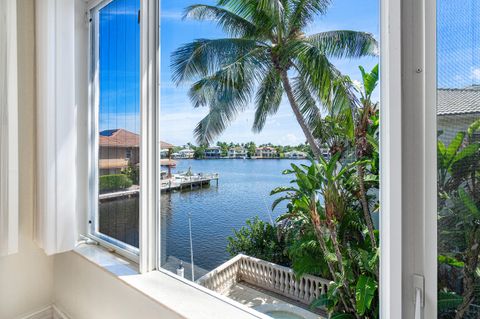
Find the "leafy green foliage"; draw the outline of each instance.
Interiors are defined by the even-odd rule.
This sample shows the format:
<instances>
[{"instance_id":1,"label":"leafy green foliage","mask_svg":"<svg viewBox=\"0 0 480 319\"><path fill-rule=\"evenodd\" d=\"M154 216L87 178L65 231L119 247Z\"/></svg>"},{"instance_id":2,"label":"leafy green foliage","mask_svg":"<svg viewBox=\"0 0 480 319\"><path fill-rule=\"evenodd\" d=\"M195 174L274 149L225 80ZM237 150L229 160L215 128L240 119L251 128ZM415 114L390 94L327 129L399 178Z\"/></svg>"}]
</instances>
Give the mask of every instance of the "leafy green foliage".
<instances>
[{"instance_id":1,"label":"leafy green foliage","mask_svg":"<svg viewBox=\"0 0 480 319\"><path fill-rule=\"evenodd\" d=\"M331 319L351 319L356 318L353 315L344 313L338 313L333 315L332 314Z\"/></svg>"},{"instance_id":2,"label":"leafy green foliage","mask_svg":"<svg viewBox=\"0 0 480 319\"><path fill-rule=\"evenodd\" d=\"M289 265L289 260L287 257L284 239L280 237L277 227L261 220L257 216L252 220L247 220L246 225L239 230L234 230L234 235L228 238L227 251L233 256L240 254L244 254L283 265Z\"/></svg>"},{"instance_id":3,"label":"leafy green foliage","mask_svg":"<svg viewBox=\"0 0 480 319\"><path fill-rule=\"evenodd\" d=\"M127 168L123 169L122 169L121 173L125 175L131 180L133 184L138 185L139 185L139 166L133 165L130 164Z\"/></svg>"},{"instance_id":4,"label":"leafy green foliage","mask_svg":"<svg viewBox=\"0 0 480 319\"><path fill-rule=\"evenodd\" d=\"M447 291L440 291L438 292L437 301L437 307L439 315L443 317L449 314L453 315L453 313L457 307L461 305L463 301L463 297L453 292Z\"/></svg>"},{"instance_id":5,"label":"leafy green foliage","mask_svg":"<svg viewBox=\"0 0 480 319\"><path fill-rule=\"evenodd\" d=\"M449 256L439 255L438 257L438 261L440 264L444 264L456 267L464 267L464 263L454 258Z\"/></svg>"},{"instance_id":6,"label":"leafy green foliage","mask_svg":"<svg viewBox=\"0 0 480 319\"><path fill-rule=\"evenodd\" d=\"M356 304L357 314L364 315L367 310L371 307L371 304L375 296L375 293L378 287L378 285L374 278L363 275L361 275L357 281L356 290Z\"/></svg>"},{"instance_id":7,"label":"leafy green foliage","mask_svg":"<svg viewBox=\"0 0 480 319\"><path fill-rule=\"evenodd\" d=\"M439 217L438 221L439 279L438 307L441 318L462 318L472 303L478 303L480 299L478 291L480 284L479 276L476 271L480 262L479 258L480 252L480 192L478 188L480 181L480 143L473 138L474 132L478 130L480 126L478 119L465 132L460 131L446 144L440 133L437 146L438 180L438 197Z\"/></svg>"},{"instance_id":8,"label":"leafy green foliage","mask_svg":"<svg viewBox=\"0 0 480 319\"><path fill-rule=\"evenodd\" d=\"M114 174L110 175L106 175L100 176L99 181L99 188L100 192L112 191L125 189L131 187L132 185L132 180L129 179L126 175L120 174Z\"/></svg>"}]
</instances>

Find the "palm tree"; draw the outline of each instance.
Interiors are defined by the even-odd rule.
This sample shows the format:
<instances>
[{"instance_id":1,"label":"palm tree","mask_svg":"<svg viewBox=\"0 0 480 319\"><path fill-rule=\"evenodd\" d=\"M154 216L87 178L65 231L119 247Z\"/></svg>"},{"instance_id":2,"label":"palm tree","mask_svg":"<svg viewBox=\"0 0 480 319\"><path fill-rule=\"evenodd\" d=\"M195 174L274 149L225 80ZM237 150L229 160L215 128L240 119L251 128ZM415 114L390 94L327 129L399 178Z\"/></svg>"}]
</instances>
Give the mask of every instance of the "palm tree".
<instances>
[{"instance_id":1,"label":"palm tree","mask_svg":"<svg viewBox=\"0 0 480 319\"><path fill-rule=\"evenodd\" d=\"M177 84L186 83L192 84L188 94L195 107L209 106L209 112L197 125L194 132L198 143L205 144L212 142L240 112L245 110L252 100L255 105L255 116L253 126L254 132L260 132L264 127L267 117L277 112L285 93L294 114L314 154L318 159L321 155L320 149L312 133L312 129L321 116L320 107L331 110L335 104L349 107L351 95L343 83L341 74L329 60L331 58L355 58L375 55L377 51L377 42L370 33L345 30L324 32L308 35L303 31L317 16L325 14L332 0L218 0L217 5L196 4L186 8L184 18L199 20L213 20L225 31L228 37L216 39L198 39L182 46L172 54L173 81Z\"/></svg>"},{"instance_id":2,"label":"palm tree","mask_svg":"<svg viewBox=\"0 0 480 319\"><path fill-rule=\"evenodd\" d=\"M359 67L362 75L363 87L360 91L360 107L355 109L353 113L356 118L354 121L354 140L356 152L356 156L359 161L357 165L357 169L360 199L359 199L363 209L365 221L368 229L371 242L373 247L377 247L376 239L374 233L374 227L367 197L367 190L365 184L365 168L366 164L362 161L366 158L371 157L372 146L367 137L370 124L368 123L372 117L378 110L378 105L372 101L372 95L378 83L379 76L378 71L378 63L372 70L371 72L366 72L363 67Z\"/></svg>"}]
</instances>

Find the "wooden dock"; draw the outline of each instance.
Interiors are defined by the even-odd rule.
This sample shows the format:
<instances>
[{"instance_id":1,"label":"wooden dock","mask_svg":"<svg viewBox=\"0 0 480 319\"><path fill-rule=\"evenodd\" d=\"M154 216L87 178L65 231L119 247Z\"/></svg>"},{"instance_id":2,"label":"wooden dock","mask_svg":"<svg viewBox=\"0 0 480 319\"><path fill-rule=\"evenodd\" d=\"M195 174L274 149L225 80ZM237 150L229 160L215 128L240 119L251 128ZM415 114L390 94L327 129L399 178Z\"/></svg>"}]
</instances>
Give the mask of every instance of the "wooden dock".
<instances>
[{"instance_id":1,"label":"wooden dock","mask_svg":"<svg viewBox=\"0 0 480 319\"><path fill-rule=\"evenodd\" d=\"M216 187L218 184L219 174L206 174L204 175L200 175L184 176L180 178L173 178L161 181L161 192L168 192L176 190L192 190L196 188L199 188L206 185L210 185L211 181L216 181Z\"/></svg>"},{"instance_id":2,"label":"wooden dock","mask_svg":"<svg viewBox=\"0 0 480 319\"><path fill-rule=\"evenodd\" d=\"M203 186L210 185L212 181L216 181L216 186L218 186L219 173L215 174L202 174L189 176L185 176L161 180L161 192L169 192L179 190L179 191L186 190L192 190L203 187ZM99 195L99 200L103 201L107 201L116 199L121 197L125 197L138 196L140 191L139 187L134 189L130 189L114 192L108 193L104 193Z\"/></svg>"},{"instance_id":3,"label":"wooden dock","mask_svg":"<svg viewBox=\"0 0 480 319\"><path fill-rule=\"evenodd\" d=\"M140 189L136 188L136 189L125 190L116 192L100 194L99 196L99 200L106 200L106 201L118 198L119 197L128 197L136 195L140 194L139 193Z\"/></svg>"}]
</instances>

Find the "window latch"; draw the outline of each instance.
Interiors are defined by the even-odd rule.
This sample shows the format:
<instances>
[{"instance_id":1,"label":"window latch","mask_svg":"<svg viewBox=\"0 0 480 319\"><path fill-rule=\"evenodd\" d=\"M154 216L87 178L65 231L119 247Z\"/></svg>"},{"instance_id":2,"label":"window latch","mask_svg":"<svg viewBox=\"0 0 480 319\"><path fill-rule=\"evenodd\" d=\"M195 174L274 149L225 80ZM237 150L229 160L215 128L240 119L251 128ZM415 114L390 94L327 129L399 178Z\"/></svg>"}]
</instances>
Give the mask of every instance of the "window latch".
<instances>
[{"instance_id":1,"label":"window latch","mask_svg":"<svg viewBox=\"0 0 480 319\"><path fill-rule=\"evenodd\" d=\"M415 315L414 319L422 319L423 317L422 312L423 314L423 309L425 305L425 281L423 276L421 275L415 274L413 277L414 299Z\"/></svg>"}]
</instances>

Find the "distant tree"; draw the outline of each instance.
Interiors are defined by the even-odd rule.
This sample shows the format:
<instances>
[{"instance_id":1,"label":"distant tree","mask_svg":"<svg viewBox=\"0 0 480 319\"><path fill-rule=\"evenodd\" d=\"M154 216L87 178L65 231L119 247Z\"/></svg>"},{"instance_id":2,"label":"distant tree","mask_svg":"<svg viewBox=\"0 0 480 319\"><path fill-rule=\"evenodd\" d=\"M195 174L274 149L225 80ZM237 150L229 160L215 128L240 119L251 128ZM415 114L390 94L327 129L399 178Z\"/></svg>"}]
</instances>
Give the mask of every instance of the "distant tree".
<instances>
[{"instance_id":1,"label":"distant tree","mask_svg":"<svg viewBox=\"0 0 480 319\"><path fill-rule=\"evenodd\" d=\"M199 146L194 149L194 158L197 159L203 159L205 156L205 147L201 146Z\"/></svg>"},{"instance_id":2,"label":"distant tree","mask_svg":"<svg viewBox=\"0 0 480 319\"><path fill-rule=\"evenodd\" d=\"M245 146L247 150L247 156L251 157L254 156L255 156L256 150L256 144L253 142L249 142L245 144Z\"/></svg>"}]
</instances>

